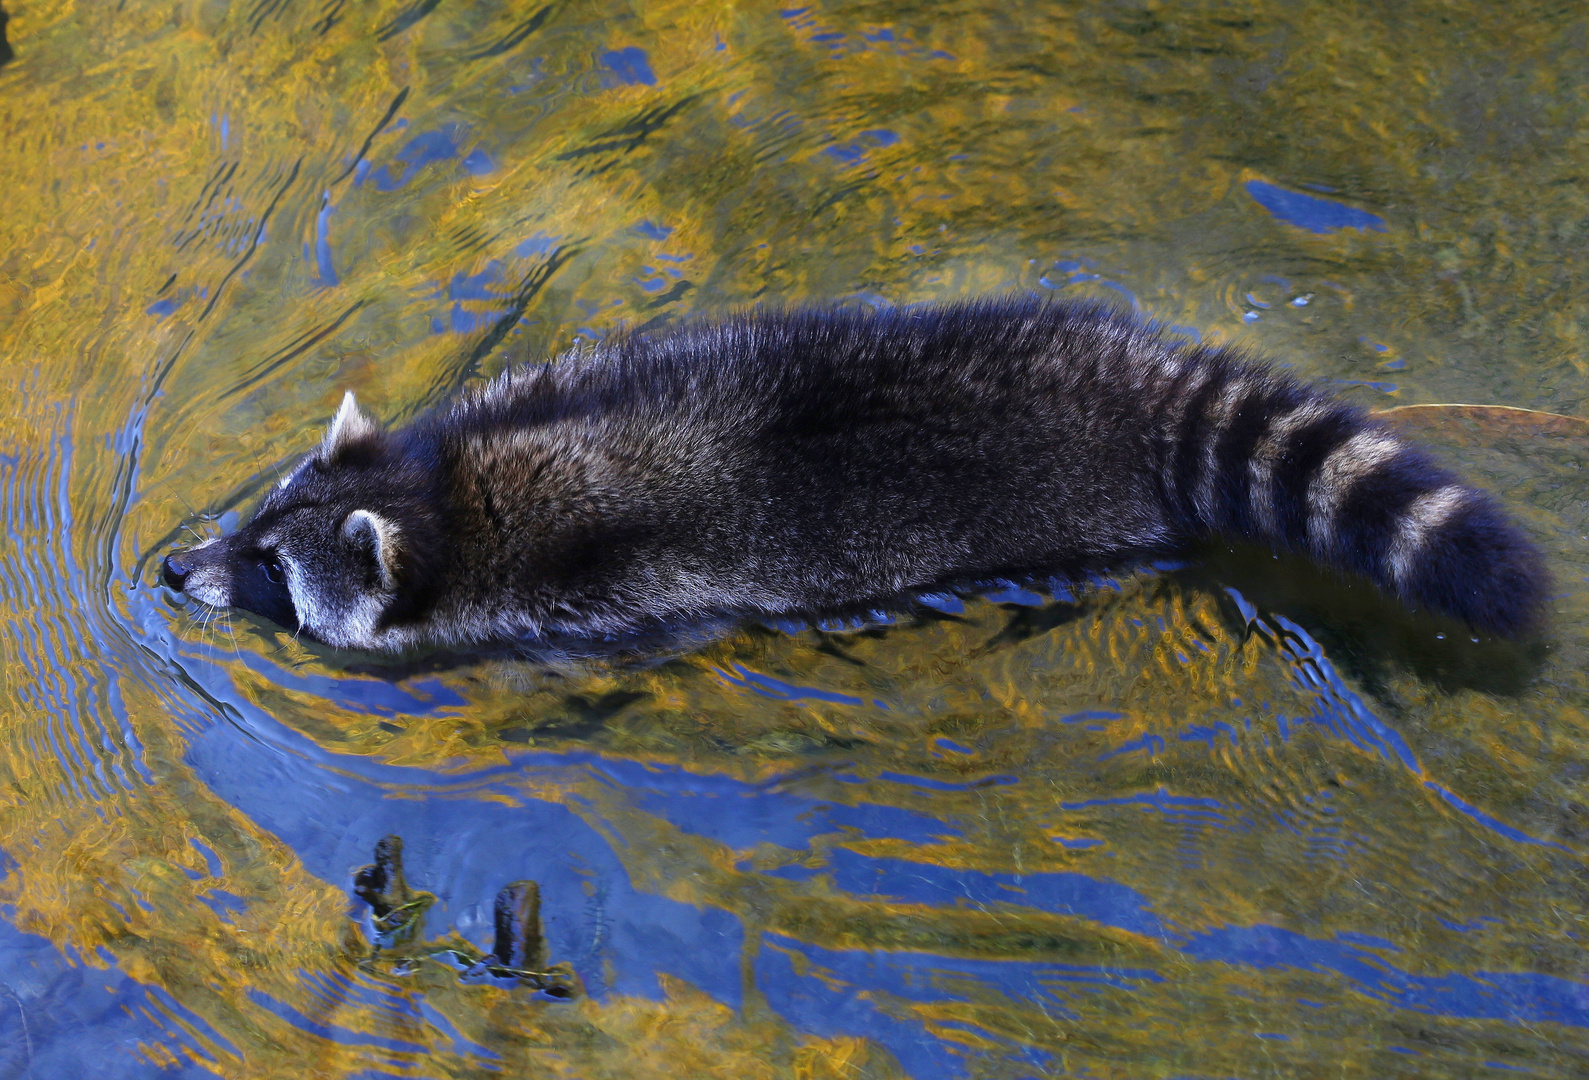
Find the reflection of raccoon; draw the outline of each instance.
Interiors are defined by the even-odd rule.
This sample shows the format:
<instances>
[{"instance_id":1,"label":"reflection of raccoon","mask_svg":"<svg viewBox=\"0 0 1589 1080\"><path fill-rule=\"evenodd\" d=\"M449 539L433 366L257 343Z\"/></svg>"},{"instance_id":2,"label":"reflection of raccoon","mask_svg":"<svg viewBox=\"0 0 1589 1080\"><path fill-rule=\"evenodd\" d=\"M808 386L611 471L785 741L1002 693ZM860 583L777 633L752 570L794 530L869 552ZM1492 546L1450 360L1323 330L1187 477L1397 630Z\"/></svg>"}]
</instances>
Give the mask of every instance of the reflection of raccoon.
<instances>
[{"instance_id":1,"label":"reflection of raccoon","mask_svg":"<svg viewBox=\"0 0 1589 1080\"><path fill-rule=\"evenodd\" d=\"M458 645L545 634L606 635L710 617L841 611L955 583L1042 573L1071 574L1177 549L1208 533L1248 537L1366 575L1407 604L1453 615L1482 630L1515 635L1534 622L1545 582L1540 557L1489 496L1464 484L1355 408L1239 359L1227 349L1170 342L1131 318L1101 308L1012 300L874 312L823 309L746 315L723 323L632 336L506 374L398 431L384 431L346 397L321 446L269 495L239 532L166 558L164 580L206 604L240 606L332 645L392 650L427 644Z\"/></svg>"}]
</instances>

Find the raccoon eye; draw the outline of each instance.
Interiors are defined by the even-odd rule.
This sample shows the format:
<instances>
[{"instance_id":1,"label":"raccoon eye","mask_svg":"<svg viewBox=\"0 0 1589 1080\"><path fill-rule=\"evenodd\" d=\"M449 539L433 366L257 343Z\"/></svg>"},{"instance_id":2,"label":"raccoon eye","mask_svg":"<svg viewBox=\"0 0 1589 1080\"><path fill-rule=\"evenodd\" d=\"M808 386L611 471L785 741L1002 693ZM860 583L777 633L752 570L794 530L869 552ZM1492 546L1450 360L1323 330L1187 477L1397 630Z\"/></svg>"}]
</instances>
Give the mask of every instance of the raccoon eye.
<instances>
[{"instance_id":1,"label":"raccoon eye","mask_svg":"<svg viewBox=\"0 0 1589 1080\"><path fill-rule=\"evenodd\" d=\"M269 582L279 585L285 584L285 574L280 562L276 557L272 556L265 559L262 563L263 574Z\"/></svg>"}]
</instances>

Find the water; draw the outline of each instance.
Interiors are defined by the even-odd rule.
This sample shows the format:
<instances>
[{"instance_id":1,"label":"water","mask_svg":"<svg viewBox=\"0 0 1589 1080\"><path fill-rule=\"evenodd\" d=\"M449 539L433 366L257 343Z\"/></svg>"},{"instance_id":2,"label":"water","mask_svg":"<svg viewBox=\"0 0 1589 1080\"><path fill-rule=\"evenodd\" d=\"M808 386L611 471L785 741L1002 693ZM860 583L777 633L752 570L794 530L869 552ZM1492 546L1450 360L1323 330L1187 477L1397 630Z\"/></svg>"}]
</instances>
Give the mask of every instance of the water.
<instances>
[{"instance_id":1,"label":"water","mask_svg":"<svg viewBox=\"0 0 1589 1080\"><path fill-rule=\"evenodd\" d=\"M560 658L373 673L242 616L206 622L156 584L153 562L178 540L227 528L278 468L311 445L345 389L392 422L509 363L656 320L818 297L880 305L1015 290L1114 298L1188 336L1241 342L1374 407L1463 402L1584 415L1589 25L1576 5L848 5L297 3L8 3L14 60L0 70L6 212L0 222L0 351L11 404L0 417L0 583L8 600L0 658L0 1076L1208 1077L1579 1076L1589 1067L1588 805L1589 424L1511 409L1409 409L1395 417L1502 494L1549 548L1559 593L1548 642L1519 649L1418 620L1295 562L1222 549L1057 595L1031 582L857 627L750 627L633 665ZM550 961L570 965L583 989L570 1001L459 968L492 946L492 897L523 878L540 883ZM352 881L386 834L402 836L410 885L437 897L411 947L372 954L376 928Z\"/></svg>"}]
</instances>

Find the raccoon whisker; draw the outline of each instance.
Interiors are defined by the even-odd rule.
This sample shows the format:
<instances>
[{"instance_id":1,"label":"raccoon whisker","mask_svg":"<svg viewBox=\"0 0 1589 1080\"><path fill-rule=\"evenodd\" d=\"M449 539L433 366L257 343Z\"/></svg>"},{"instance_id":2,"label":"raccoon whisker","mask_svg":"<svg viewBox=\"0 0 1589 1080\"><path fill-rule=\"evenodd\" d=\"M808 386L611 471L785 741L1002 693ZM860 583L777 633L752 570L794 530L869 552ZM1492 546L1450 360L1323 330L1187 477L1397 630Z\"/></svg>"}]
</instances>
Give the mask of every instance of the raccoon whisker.
<instances>
[{"instance_id":1,"label":"raccoon whisker","mask_svg":"<svg viewBox=\"0 0 1589 1080\"><path fill-rule=\"evenodd\" d=\"M303 658L295 658L288 655L288 644L295 645L299 642L303 627L301 623L283 640L279 635L275 639L275 643L270 651L271 657L285 661L291 667L295 669L304 666Z\"/></svg>"},{"instance_id":2,"label":"raccoon whisker","mask_svg":"<svg viewBox=\"0 0 1589 1080\"><path fill-rule=\"evenodd\" d=\"M191 520L203 520L203 516L197 510L170 482L162 478L160 482L178 499L187 510ZM190 526L184 523L183 527L193 531ZM200 538L205 539L201 534Z\"/></svg>"},{"instance_id":3,"label":"raccoon whisker","mask_svg":"<svg viewBox=\"0 0 1589 1080\"><path fill-rule=\"evenodd\" d=\"M207 605L207 610L200 623L200 637L201 645L207 649L211 646L213 625L219 614L219 610L213 605Z\"/></svg>"},{"instance_id":4,"label":"raccoon whisker","mask_svg":"<svg viewBox=\"0 0 1589 1080\"><path fill-rule=\"evenodd\" d=\"M241 663L242 659L240 645L236 631L235 622L232 618L228 617L226 623L226 629L231 640L234 655Z\"/></svg>"},{"instance_id":5,"label":"raccoon whisker","mask_svg":"<svg viewBox=\"0 0 1589 1080\"><path fill-rule=\"evenodd\" d=\"M159 481L170 490L173 495L184 505L192 517L197 518L200 516L192 505L169 481L163 478Z\"/></svg>"},{"instance_id":6,"label":"raccoon whisker","mask_svg":"<svg viewBox=\"0 0 1589 1080\"><path fill-rule=\"evenodd\" d=\"M216 605L207 603L205 617L201 623L201 643L210 649L215 649L218 643L217 624L224 613L224 609Z\"/></svg>"}]
</instances>

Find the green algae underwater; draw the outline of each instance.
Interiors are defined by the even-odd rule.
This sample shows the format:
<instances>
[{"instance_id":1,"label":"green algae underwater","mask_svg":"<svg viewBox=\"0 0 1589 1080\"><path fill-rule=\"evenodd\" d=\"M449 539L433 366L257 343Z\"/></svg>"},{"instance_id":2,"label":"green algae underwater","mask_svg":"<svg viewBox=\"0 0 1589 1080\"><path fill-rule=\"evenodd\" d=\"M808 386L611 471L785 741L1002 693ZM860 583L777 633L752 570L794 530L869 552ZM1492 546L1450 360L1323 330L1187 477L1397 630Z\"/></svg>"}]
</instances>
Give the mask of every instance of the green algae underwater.
<instances>
[{"instance_id":1,"label":"green algae underwater","mask_svg":"<svg viewBox=\"0 0 1589 1080\"><path fill-rule=\"evenodd\" d=\"M0 672L0 1076L1109 1078L1582 1076L1589 1067L1589 588L1589 288L1589 16L1580 5L1445 3L752 4L6 0L14 58L0 68L0 351L10 403L0 418L0 581L7 599ZM1503 497L1547 549L1559 589L1548 634L1524 646L1474 639L1293 561L1224 547L1072 591L1024 583L857 625L750 626L634 663L558 657L373 672L246 617L201 614L158 586L152 567L173 542L229 527L281 465L310 446L347 388L383 420L401 421L471 381L628 327L819 297L880 306L1012 291L1113 299L1188 337L1237 342L1378 409ZM546 950L575 993L487 969L499 889L537 882ZM401 836L407 885L383 914L353 882L384 836Z\"/></svg>"}]
</instances>

